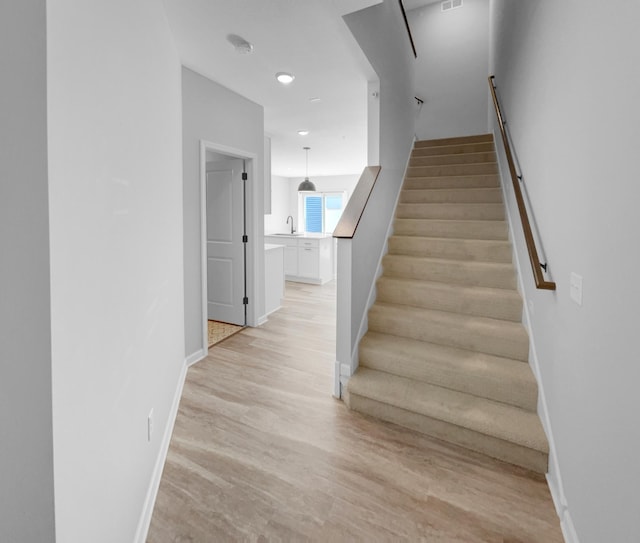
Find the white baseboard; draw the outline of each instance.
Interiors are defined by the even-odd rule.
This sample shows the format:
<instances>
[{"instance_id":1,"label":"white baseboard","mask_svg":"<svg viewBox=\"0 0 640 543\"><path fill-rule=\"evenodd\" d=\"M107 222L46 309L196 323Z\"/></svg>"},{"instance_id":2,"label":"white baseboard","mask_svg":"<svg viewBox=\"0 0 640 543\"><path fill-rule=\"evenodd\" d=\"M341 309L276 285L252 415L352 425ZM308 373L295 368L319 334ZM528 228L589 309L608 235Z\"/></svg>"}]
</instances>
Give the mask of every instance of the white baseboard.
<instances>
[{"instance_id":1,"label":"white baseboard","mask_svg":"<svg viewBox=\"0 0 640 543\"><path fill-rule=\"evenodd\" d=\"M579 543L579 541L566 501L561 492L561 490L555 480L547 473L547 481L558 518L560 519L560 523L561 529L565 543ZM555 469L557 470L557 465Z\"/></svg>"},{"instance_id":2,"label":"white baseboard","mask_svg":"<svg viewBox=\"0 0 640 543\"><path fill-rule=\"evenodd\" d=\"M148 533L155 503L161 480L162 475L179 406L189 364L185 361L179 377L177 386L169 413L167 423L163 435L157 459L155 463L141 516L139 521L134 540L135 543L145 543Z\"/></svg>"},{"instance_id":3,"label":"white baseboard","mask_svg":"<svg viewBox=\"0 0 640 543\"><path fill-rule=\"evenodd\" d=\"M189 367L198 362L206 357L208 353L208 349L202 349L188 356L185 361L186 367Z\"/></svg>"},{"instance_id":4,"label":"white baseboard","mask_svg":"<svg viewBox=\"0 0 640 543\"><path fill-rule=\"evenodd\" d=\"M580 543L571 517L568 509L561 520L561 527L562 533L566 543Z\"/></svg>"}]
</instances>

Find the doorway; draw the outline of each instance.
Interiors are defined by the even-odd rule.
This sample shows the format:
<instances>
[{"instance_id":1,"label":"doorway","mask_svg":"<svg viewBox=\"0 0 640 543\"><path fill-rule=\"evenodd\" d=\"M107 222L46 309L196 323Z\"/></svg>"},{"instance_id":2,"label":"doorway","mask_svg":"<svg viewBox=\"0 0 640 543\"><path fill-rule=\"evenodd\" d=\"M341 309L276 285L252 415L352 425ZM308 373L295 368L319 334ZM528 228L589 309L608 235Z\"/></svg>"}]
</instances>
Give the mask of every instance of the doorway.
<instances>
[{"instance_id":1,"label":"doorway","mask_svg":"<svg viewBox=\"0 0 640 543\"><path fill-rule=\"evenodd\" d=\"M248 194L251 190L250 181L255 157L241 151L201 141L201 193L202 199L201 220L202 244L203 346L208 347L210 334L210 320L240 326L246 326L249 320L247 313L249 304L248 287L248 226L252 219L248 211Z\"/></svg>"},{"instance_id":2,"label":"doorway","mask_svg":"<svg viewBox=\"0 0 640 543\"><path fill-rule=\"evenodd\" d=\"M207 320L217 321L244 326L246 322L246 249L244 240L247 239L246 228L246 170L245 160L207 151L206 172L206 220L207 270Z\"/></svg>"}]
</instances>

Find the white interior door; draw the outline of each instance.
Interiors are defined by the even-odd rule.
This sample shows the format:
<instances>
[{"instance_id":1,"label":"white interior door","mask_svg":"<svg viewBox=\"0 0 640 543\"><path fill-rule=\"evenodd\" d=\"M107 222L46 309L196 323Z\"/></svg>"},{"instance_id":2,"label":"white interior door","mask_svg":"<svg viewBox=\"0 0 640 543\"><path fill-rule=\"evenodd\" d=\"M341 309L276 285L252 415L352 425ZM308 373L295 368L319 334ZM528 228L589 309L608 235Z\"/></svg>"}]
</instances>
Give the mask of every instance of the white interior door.
<instances>
[{"instance_id":1,"label":"white interior door","mask_svg":"<svg viewBox=\"0 0 640 543\"><path fill-rule=\"evenodd\" d=\"M226 159L207 164L206 183L207 227L207 310L209 319L241 325L245 325L245 259L243 238L244 232L244 195L242 175L243 169L243 159Z\"/></svg>"}]
</instances>

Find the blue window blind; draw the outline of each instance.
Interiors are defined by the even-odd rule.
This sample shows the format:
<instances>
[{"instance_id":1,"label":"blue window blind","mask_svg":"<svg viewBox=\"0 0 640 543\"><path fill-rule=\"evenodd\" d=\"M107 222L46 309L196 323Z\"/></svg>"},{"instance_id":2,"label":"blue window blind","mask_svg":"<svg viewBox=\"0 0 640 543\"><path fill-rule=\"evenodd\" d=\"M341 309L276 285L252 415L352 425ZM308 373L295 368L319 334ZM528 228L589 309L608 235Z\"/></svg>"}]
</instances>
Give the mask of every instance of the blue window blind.
<instances>
[{"instance_id":1,"label":"blue window blind","mask_svg":"<svg viewBox=\"0 0 640 543\"><path fill-rule=\"evenodd\" d=\"M306 232L313 232L322 233L322 196L305 196L305 228Z\"/></svg>"},{"instance_id":2,"label":"blue window blind","mask_svg":"<svg viewBox=\"0 0 640 543\"><path fill-rule=\"evenodd\" d=\"M343 212L343 194L327 194L325 197L325 233L333 233Z\"/></svg>"}]
</instances>

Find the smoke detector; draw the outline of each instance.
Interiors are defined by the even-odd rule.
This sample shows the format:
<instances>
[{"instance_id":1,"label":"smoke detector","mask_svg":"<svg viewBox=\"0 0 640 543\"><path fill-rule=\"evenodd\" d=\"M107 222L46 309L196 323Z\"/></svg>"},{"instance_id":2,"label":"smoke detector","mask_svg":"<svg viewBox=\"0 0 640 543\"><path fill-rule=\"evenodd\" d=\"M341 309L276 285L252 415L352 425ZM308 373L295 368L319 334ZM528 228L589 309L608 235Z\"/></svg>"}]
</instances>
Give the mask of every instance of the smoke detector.
<instances>
[{"instance_id":1,"label":"smoke detector","mask_svg":"<svg viewBox=\"0 0 640 543\"><path fill-rule=\"evenodd\" d=\"M253 44L252 44L240 36L235 34L229 34L227 37L227 41L233 46L237 53L242 54L249 54L253 52Z\"/></svg>"}]
</instances>

